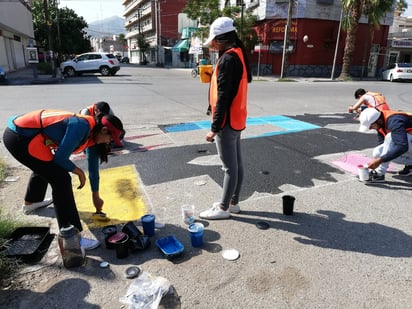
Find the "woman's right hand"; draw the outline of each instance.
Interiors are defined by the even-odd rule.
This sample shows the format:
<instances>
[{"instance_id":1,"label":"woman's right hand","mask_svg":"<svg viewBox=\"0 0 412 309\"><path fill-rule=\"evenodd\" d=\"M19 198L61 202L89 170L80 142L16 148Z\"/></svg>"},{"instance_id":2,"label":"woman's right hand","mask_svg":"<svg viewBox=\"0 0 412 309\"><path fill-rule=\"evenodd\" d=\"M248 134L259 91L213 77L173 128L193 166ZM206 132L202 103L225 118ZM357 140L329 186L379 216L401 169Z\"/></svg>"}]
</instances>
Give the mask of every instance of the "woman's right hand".
<instances>
[{"instance_id":1,"label":"woman's right hand","mask_svg":"<svg viewBox=\"0 0 412 309\"><path fill-rule=\"evenodd\" d=\"M82 169L81 169L77 167L73 170L73 173L77 175L79 179L80 185L76 188L79 189L83 188L86 182L86 178L85 174Z\"/></svg>"}]
</instances>

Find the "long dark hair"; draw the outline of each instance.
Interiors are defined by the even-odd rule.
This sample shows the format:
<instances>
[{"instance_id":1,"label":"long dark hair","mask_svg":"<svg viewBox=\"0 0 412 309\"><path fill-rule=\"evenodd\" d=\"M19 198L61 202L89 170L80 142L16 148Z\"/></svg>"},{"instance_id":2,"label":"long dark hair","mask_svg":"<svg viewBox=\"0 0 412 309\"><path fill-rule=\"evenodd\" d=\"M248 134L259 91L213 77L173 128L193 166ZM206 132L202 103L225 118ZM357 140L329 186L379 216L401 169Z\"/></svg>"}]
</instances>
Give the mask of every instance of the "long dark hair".
<instances>
[{"instance_id":1,"label":"long dark hair","mask_svg":"<svg viewBox=\"0 0 412 309\"><path fill-rule=\"evenodd\" d=\"M114 115L108 114L106 115L100 114L95 117L96 123L95 127L92 129L91 134L94 140L99 133L103 127L101 120L104 117L115 127L121 131L124 132L123 125L120 119ZM107 162L108 160L108 154L111 150L110 145L106 144L96 144L97 151L100 159L100 163Z\"/></svg>"},{"instance_id":2,"label":"long dark hair","mask_svg":"<svg viewBox=\"0 0 412 309\"><path fill-rule=\"evenodd\" d=\"M243 43L239 38L236 32L237 31L232 31L216 36L215 38L216 42L230 44L234 47L237 47L241 49L246 67L247 71L247 76L249 84L252 80L252 75L248 58L247 53L245 47ZM225 51L219 51L219 56L221 56L221 54Z\"/></svg>"}]
</instances>

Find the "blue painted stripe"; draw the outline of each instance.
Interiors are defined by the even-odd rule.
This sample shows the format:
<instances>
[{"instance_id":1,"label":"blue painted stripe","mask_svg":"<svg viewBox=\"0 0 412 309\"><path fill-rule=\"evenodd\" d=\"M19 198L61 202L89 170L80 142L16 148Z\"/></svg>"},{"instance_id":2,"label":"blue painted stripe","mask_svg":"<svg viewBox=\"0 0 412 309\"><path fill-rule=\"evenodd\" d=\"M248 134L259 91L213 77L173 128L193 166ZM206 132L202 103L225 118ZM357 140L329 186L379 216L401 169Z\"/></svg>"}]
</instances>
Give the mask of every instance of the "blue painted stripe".
<instances>
[{"instance_id":1,"label":"blue painted stripe","mask_svg":"<svg viewBox=\"0 0 412 309\"><path fill-rule=\"evenodd\" d=\"M259 137L276 135L290 133L298 132L302 131L316 129L320 127L306 122L305 122L280 115L273 115L275 116L253 117L248 117L247 120L246 126L271 125L279 128L284 130L270 132L266 132L254 137ZM168 126L165 127L165 131L171 133L197 130L206 129L210 128L210 120L205 120L207 121L202 121L186 123Z\"/></svg>"}]
</instances>

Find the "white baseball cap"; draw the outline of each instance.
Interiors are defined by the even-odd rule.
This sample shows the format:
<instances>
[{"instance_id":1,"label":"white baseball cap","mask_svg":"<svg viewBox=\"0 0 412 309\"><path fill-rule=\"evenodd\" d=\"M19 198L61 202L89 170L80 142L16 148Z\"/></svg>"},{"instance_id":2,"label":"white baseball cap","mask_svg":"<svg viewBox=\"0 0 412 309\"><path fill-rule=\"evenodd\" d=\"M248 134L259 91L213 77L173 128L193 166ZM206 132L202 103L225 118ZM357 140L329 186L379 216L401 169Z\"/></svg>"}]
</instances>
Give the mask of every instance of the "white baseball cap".
<instances>
[{"instance_id":1,"label":"white baseball cap","mask_svg":"<svg viewBox=\"0 0 412 309\"><path fill-rule=\"evenodd\" d=\"M219 17L210 25L209 36L207 40L205 41L204 45L208 45L216 36L236 30L234 26L233 25L233 21L231 18L227 17Z\"/></svg>"},{"instance_id":2,"label":"white baseball cap","mask_svg":"<svg viewBox=\"0 0 412 309\"><path fill-rule=\"evenodd\" d=\"M362 132L366 132L370 130L370 126L380 118L381 112L374 108L365 108L361 113L359 117L360 125L359 131Z\"/></svg>"}]
</instances>

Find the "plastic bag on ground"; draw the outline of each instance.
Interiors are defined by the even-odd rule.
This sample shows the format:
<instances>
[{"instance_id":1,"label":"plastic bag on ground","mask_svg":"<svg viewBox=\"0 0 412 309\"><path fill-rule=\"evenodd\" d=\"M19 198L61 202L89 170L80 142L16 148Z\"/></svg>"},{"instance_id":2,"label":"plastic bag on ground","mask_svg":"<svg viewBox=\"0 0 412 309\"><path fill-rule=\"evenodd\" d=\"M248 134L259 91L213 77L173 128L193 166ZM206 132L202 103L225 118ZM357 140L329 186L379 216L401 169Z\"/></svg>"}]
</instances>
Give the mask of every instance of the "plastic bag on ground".
<instances>
[{"instance_id":1,"label":"plastic bag on ground","mask_svg":"<svg viewBox=\"0 0 412 309\"><path fill-rule=\"evenodd\" d=\"M158 308L160 302L165 294L169 291L170 285L169 281L163 277L159 277L154 276L147 272L143 271L129 286L125 296L120 299L121 302L129 305L129 309L154 309Z\"/></svg>"}]
</instances>

